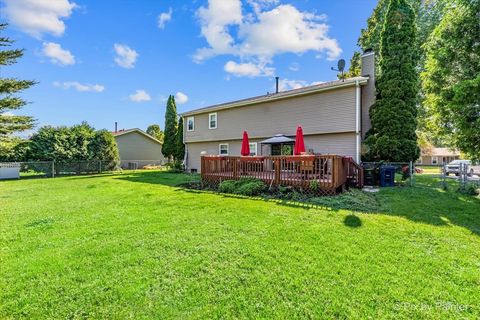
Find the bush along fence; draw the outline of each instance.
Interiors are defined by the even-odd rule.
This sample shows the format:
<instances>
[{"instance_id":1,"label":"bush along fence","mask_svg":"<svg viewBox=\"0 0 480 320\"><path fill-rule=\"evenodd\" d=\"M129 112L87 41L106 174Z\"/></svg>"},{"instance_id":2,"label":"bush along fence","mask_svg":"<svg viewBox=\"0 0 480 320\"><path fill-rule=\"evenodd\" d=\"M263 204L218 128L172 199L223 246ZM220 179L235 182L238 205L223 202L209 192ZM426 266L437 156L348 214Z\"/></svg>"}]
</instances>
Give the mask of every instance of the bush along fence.
<instances>
[{"instance_id":1,"label":"bush along fence","mask_svg":"<svg viewBox=\"0 0 480 320\"><path fill-rule=\"evenodd\" d=\"M0 170L4 170L8 168L16 170L18 177L51 177L67 175L81 175L99 173L115 171L120 169L120 161L116 160L86 160L84 161L36 161L20 162L0 163Z\"/></svg>"}]
</instances>

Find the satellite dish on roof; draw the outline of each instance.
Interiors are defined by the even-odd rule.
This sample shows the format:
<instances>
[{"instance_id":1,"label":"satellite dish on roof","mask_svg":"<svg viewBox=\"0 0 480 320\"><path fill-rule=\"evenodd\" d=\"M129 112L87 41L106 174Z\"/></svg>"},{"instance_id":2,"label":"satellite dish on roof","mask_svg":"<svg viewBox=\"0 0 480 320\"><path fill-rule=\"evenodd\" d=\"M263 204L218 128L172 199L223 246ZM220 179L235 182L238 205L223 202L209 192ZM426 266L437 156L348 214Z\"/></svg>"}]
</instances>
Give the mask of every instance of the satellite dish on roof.
<instances>
[{"instance_id":1,"label":"satellite dish on roof","mask_svg":"<svg viewBox=\"0 0 480 320\"><path fill-rule=\"evenodd\" d=\"M345 61L344 59L340 59L338 62L337 67L338 65L338 70L341 72L343 72L345 67Z\"/></svg>"},{"instance_id":2,"label":"satellite dish on roof","mask_svg":"<svg viewBox=\"0 0 480 320\"><path fill-rule=\"evenodd\" d=\"M343 82L344 80L344 73L345 65L345 61L344 59L340 59L337 64L337 68L339 69L335 69L334 67L331 67L331 70L339 72L341 72L341 78Z\"/></svg>"}]
</instances>

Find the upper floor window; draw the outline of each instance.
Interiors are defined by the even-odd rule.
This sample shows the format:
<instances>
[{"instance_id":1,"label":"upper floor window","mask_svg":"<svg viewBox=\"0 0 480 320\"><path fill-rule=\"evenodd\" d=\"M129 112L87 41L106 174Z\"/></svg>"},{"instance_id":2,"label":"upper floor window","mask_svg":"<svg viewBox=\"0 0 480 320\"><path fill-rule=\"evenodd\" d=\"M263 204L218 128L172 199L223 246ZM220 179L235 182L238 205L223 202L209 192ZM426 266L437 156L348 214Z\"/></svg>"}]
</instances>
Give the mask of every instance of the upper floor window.
<instances>
[{"instance_id":1,"label":"upper floor window","mask_svg":"<svg viewBox=\"0 0 480 320\"><path fill-rule=\"evenodd\" d=\"M217 113L210 113L209 116L209 129L216 129L217 127Z\"/></svg>"},{"instance_id":2,"label":"upper floor window","mask_svg":"<svg viewBox=\"0 0 480 320\"><path fill-rule=\"evenodd\" d=\"M192 115L191 117L187 117L187 131L194 131L195 123L194 118Z\"/></svg>"},{"instance_id":3,"label":"upper floor window","mask_svg":"<svg viewBox=\"0 0 480 320\"><path fill-rule=\"evenodd\" d=\"M219 154L222 155L228 155L229 149L229 145L227 144L219 144Z\"/></svg>"},{"instance_id":4,"label":"upper floor window","mask_svg":"<svg viewBox=\"0 0 480 320\"><path fill-rule=\"evenodd\" d=\"M249 143L250 155L251 156L256 156L257 154L257 143L255 142L251 143Z\"/></svg>"}]
</instances>

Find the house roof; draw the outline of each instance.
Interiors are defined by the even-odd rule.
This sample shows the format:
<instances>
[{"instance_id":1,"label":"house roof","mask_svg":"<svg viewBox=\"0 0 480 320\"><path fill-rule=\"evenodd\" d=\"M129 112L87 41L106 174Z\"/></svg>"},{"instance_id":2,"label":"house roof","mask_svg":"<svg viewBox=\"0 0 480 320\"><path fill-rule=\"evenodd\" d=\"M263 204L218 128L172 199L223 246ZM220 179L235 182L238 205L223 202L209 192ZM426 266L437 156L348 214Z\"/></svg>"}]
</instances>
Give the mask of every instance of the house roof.
<instances>
[{"instance_id":1,"label":"house roof","mask_svg":"<svg viewBox=\"0 0 480 320\"><path fill-rule=\"evenodd\" d=\"M423 152L422 151L423 155L434 156L459 156L460 154L460 152L458 150L446 148L439 148L433 147L435 148L431 148L431 150L425 150L427 151Z\"/></svg>"},{"instance_id":2,"label":"house roof","mask_svg":"<svg viewBox=\"0 0 480 320\"><path fill-rule=\"evenodd\" d=\"M352 86L356 85L357 83L362 85L367 83L368 77L359 76L361 77L356 77L343 80L337 80L295 89L284 91L277 93L272 93L265 95L253 97L205 107L189 111L182 113L182 116L186 116L208 112L237 107L245 106L253 104L272 101L289 98L296 96L300 96L333 89L338 88Z\"/></svg>"},{"instance_id":3,"label":"house roof","mask_svg":"<svg viewBox=\"0 0 480 320\"><path fill-rule=\"evenodd\" d=\"M116 132L112 132L112 133L114 136L115 137L127 134L134 132L137 132L154 141L160 144L162 144L162 142L153 137L142 130L138 128L133 128L131 129L123 129Z\"/></svg>"}]
</instances>

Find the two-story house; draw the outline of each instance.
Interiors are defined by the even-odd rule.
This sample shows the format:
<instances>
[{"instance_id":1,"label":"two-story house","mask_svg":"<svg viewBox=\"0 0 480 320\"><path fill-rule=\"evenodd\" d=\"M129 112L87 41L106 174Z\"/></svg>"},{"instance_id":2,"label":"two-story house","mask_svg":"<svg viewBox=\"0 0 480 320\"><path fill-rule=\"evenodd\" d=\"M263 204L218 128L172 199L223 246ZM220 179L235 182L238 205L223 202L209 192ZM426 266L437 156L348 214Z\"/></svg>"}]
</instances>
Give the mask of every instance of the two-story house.
<instances>
[{"instance_id":1,"label":"two-story house","mask_svg":"<svg viewBox=\"0 0 480 320\"><path fill-rule=\"evenodd\" d=\"M294 138L297 126L302 125L306 149L313 153L334 154L353 157L355 161L360 162L361 157L362 141L370 127L369 110L375 99L375 57L373 51L366 51L362 56L361 76L343 80L338 80L305 87L206 107L182 113L184 121L185 163L187 171L201 171L200 155L240 155L243 130L249 133L251 154L260 155L276 155L279 149L269 138L279 134Z\"/></svg>"}]
</instances>

